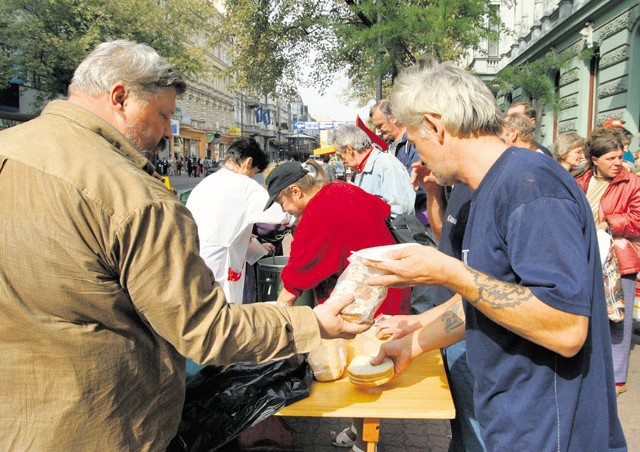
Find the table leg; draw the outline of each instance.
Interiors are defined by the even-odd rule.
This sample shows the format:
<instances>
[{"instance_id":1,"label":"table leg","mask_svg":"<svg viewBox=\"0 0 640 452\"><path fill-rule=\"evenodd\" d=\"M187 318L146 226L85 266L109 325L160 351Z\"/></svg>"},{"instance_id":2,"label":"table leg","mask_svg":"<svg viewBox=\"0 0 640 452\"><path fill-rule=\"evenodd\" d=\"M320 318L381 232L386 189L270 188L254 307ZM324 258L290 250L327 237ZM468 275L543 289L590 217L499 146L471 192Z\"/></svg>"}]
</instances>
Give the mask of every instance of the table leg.
<instances>
[{"instance_id":1,"label":"table leg","mask_svg":"<svg viewBox=\"0 0 640 452\"><path fill-rule=\"evenodd\" d=\"M375 452L376 448L376 445L379 440L380 418L364 418L362 438L367 444L367 452Z\"/></svg>"}]
</instances>

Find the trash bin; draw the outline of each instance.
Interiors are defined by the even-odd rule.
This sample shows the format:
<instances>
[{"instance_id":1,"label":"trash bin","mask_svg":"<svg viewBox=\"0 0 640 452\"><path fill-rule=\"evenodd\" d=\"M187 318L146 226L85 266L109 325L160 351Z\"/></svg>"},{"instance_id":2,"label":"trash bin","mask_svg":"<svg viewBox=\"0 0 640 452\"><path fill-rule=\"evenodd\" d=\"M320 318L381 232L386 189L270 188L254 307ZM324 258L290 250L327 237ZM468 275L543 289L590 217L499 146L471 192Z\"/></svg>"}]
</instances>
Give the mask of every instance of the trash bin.
<instances>
[{"instance_id":1,"label":"trash bin","mask_svg":"<svg viewBox=\"0 0 640 452\"><path fill-rule=\"evenodd\" d=\"M257 299L262 302L267 301L276 301L279 294L283 287L280 275L283 269L287 263L289 258L288 256L274 256L260 259L257 263ZM306 306L315 307L315 302L312 290L304 290L295 303L296 306Z\"/></svg>"}]
</instances>

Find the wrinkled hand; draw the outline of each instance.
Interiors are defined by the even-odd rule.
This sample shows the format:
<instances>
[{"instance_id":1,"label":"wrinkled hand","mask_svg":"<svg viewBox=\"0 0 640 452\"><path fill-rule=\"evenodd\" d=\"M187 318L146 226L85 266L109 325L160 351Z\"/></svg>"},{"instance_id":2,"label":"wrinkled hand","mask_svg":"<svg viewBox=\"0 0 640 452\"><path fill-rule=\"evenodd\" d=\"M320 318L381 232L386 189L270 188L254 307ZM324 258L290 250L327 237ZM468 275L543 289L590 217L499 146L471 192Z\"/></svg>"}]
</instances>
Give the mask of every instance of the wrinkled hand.
<instances>
[{"instance_id":1,"label":"wrinkled hand","mask_svg":"<svg viewBox=\"0 0 640 452\"><path fill-rule=\"evenodd\" d=\"M383 343L378 354L371 362L372 365L378 365L387 357L394 361L395 374L398 375L408 368L413 358L411 346L412 342L412 335L409 335L402 338Z\"/></svg>"},{"instance_id":2,"label":"wrinkled hand","mask_svg":"<svg viewBox=\"0 0 640 452\"><path fill-rule=\"evenodd\" d=\"M353 302L353 296L347 296L343 298L330 303L324 303L317 306L313 309L317 319L320 330L321 337L325 339L340 338L350 339L370 328L372 324L358 324L345 320L340 313L344 307Z\"/></svg>"},{"instance_id":3,"label":"wrinkled hand","mask_svg":"<svg viewBox=\"0 0 640 452\"><path fill-rule=\"evenodd\" d=\"M366 266L382 270L385 274L369 277L366 282L371 285L379 285L397 287L406 287L410 286L443 284L447 277L445 270L451 263L460 263L456 259L442 253L433 247L417 245L410 246L389 252L386 256L393 260L379 261L362 260Z\"/></svg>"},{"instance_id":4,"label":"wrinkled hand","mask_svg":"<svg viewBox=\"0 0 640 452\"><path fill-rule=\"evenodd\" d=\"M381 315L376 320L377 324L376 335L379 339L389 338L393 339L399 339L420 328L421 325L416 316L406 315L399 315L391 316Z\"/></svg>"}]
</instances>

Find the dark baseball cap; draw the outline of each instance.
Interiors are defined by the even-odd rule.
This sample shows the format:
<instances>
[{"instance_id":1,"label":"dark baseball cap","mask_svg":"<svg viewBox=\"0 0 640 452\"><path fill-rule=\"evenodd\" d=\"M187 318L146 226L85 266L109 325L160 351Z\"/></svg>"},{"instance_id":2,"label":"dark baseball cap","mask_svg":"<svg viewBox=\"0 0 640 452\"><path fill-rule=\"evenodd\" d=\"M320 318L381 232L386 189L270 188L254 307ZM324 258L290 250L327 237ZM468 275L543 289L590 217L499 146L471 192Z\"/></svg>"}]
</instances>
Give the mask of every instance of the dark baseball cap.
<instances>
[{"instance_id":1,"label":"dark baseball cap","mask_svg":"<svg viewBox=\"0 0 640 452\"><path fill-rule=\"evenodd\" d=\"M266 179L265 183L267 187L269 198L263 210L266 210L272 206L280 192L303 177L308 173L299 162L291 161L293 162L287 162L277 166L270 173Z\"/></svg>"}]
</instances>

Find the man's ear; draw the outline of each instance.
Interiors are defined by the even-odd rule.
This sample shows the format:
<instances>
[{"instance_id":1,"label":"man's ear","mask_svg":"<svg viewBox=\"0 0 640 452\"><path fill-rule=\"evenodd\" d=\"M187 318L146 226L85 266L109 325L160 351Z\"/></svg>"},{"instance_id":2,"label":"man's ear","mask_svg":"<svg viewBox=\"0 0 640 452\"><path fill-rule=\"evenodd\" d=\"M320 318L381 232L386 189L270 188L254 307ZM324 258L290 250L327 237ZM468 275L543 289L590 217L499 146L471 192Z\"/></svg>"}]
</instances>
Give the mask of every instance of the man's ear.
<instances>
[{"instance_id":1,"label":"man's ear","mask_svg":"<svg viewBox=\"0 0 640 452\"><path fill-rule=\"evenodd\" d=\"M427 127L433 132L440 143L444 142L445 131L445 127L444 123L442 119L439 115L434 115L429 113L425 113L423 117Z\"/></svg>"},{"instance_id":2,"label":"man's ear","mask_svg":"<svg viewBox=\"0 0 640 452\"><path fill-rule=\"evenodd\" d=\"M248 157L244 159L243 164L244 165L246 165L246 167L245 167L247 170L251 168L252 168L253 159L252 157Z\"/></svg>"},{"instance_id":3,"label":"man's ear","mask_svg":"<svg viewBox=\"0 0 640 452\"><path fill-rule=\"evenodd\" d=\"M116 83L112 88L110 92L110 98L112 107L118 109L122 109L125 103L129 96L129 91L126 90L125 86L121 83Z\"/></svg>"}]
</instances>

